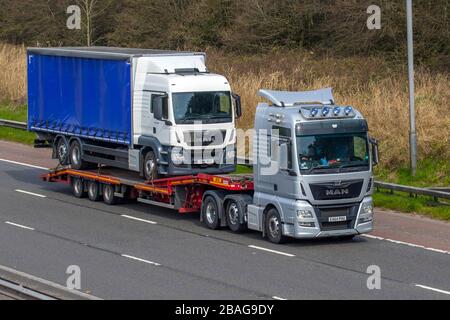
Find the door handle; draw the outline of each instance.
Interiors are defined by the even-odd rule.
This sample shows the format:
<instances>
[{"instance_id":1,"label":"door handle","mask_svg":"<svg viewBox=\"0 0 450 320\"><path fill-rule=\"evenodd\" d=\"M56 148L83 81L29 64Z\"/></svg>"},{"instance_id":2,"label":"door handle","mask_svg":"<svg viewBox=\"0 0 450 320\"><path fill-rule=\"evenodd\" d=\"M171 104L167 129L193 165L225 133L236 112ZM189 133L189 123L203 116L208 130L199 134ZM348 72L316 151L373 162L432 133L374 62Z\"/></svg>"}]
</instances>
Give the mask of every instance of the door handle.
<instances>
[{"instance_id":1,"label":"door handle","mask_svg":"<svg viewBox=\"0 0 450 320\"><path fill-rule=\"evenodd\" d=\"M277 184L274 184L274 191L278 191L278 187Z\"/></svg>"},{"instance_id":2,"label":"door handle","mask_svg":"<svg viewBox=\"0 0 450 320\"><path fill-rule=\"evenodd\" d=\"M156 134L156 127L153 127L153 133Z\"/></svg>"}]
</instances>

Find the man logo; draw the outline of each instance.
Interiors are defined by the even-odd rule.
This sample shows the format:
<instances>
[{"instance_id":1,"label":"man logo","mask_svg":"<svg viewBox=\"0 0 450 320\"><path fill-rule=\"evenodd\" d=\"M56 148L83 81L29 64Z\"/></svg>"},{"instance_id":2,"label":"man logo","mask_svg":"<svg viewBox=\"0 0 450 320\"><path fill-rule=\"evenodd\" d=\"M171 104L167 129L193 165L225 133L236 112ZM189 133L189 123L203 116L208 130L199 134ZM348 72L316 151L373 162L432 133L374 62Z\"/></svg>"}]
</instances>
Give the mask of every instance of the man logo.
<instances>
[{"instance_id":1,"label":"man logo","mask_svg":"<svg viewBox=\"0 0 450 320\"><path fill-rule=\"evenodd\" d=\"M348 195L349 193L349 189L328 189L330 190L326 190L326 196L331 196L344 195Z\"/></svg>"}]
</instances>

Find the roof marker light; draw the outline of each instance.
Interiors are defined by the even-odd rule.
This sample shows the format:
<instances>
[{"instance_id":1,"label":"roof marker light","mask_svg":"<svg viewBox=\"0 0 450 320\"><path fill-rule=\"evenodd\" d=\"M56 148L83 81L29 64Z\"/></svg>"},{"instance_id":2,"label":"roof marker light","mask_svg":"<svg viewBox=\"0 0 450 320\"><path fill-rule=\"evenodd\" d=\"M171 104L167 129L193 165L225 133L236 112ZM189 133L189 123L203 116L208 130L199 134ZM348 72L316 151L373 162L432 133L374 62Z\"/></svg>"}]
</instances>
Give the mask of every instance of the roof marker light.
<instances>
[{"instance_id":1,"label":"roof marker light","mask_svg":"<svg viewBox=\"0 0 450 320\"><path fill-rule=\"evenodd\" d=\"M335 107L333 111L334 115L337 116L340 114L341 110L341 108L339 107Z\"/></svg>"},{"instance_id":2,"label":"roof marker light","mask_svg":"<svg viewBox=\"0 0 450 320\"><path fill-rule=\"evenodd\" d=\"M310 113L311 117L315 117L318 113L318 108L314 107L315 108L312 108Z\"/></svg>"},{"instance_id":3,"label":"roof marker light","mask_svg":"<svg viewBox=\"0 0 450 320\"><path fill-rule=\"evenodd\" d=\"M330 110L328 107L324 107L322 110L322 114L323 116L327 116Z\"/></svg>"},{"instance_id":4,"label":"roof marker light","mask_svg":"<svg viewBox=\"0 0 450 320\"><path fill-rule=\"evenodd\" d=\"M349 106L348 105L345 109L345 113L347 116L351 113L353 112L353 108Z\"/></svg>"}]
</instances>

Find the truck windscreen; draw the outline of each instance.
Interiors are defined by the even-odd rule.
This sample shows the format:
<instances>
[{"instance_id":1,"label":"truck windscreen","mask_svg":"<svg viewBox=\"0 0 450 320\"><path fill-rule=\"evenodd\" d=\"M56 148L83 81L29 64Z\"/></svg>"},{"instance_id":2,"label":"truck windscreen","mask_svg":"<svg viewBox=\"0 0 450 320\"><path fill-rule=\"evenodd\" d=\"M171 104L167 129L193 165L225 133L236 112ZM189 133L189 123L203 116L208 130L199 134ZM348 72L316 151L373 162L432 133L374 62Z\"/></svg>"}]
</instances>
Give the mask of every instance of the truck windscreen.
<instances>
[{"instance_id":1,"label":"truck windscreen","mask_svg":"<svg viewBox=\"0 0 450 320\"><path fill-rule=\"evenodd\" d=\"M209 123L221 123L232 122L232 108L230 92L194 92L190 93L174 93L172 97L174 115L176 124L192 124L196 122Z\"/></svg>"},{"instance_id":2,"label":"truck windscreen","mask_svg":"<svg viewBox=\"0 0 450 320\"><path fill-rule=\"evenodd\" d=\"M369 170L370 166L369 159L369 150L368 146L367 133L343 133L339 134L314 135L310 136L296 136L297 148L300 170L302 174L313 174L336 173L344 172L365 171Z\"/></svg>"}]
</instances>

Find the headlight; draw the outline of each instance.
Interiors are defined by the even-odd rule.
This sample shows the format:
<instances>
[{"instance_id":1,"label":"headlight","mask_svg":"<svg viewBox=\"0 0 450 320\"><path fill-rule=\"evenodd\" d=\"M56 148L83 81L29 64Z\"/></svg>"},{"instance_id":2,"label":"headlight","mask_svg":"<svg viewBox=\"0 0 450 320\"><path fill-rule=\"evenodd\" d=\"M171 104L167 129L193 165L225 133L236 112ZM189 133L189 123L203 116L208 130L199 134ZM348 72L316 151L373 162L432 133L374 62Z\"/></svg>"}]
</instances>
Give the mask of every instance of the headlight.
<instances>
[{"instance_id":1,"label":"headlight","mask_svg":"<svg viewBox=\"0 0 450 320\"><path fill-rule=\"evenodd\" d=\"M359 223L364 223L369 222L373 220L373 205L370 203L365 203L367 204L363 204L362 210L360 214L359 221Z\"/></svg>"},{"instance_id":2,"label":"headlight","mask_svg":"<svg viewBox=\"0 0 450 320\"><path fill-rule=\"evenodd\" d=\"M372 216L373 212L373 206L370 204L365 204L363 207L363 214L371 214Z\"/></svg>"},{"instance_id":3,"label":"headlight","mask_svg":"<svg viewBox=\"0 0 450 320\"><path fill-rule=\"evenodd\" d=\"M171 156L172 162L175 164L182 164L185 160L183 149L179 149L175 148L172 151Z\"/></svg>"},{"instance_id":4,"label":"headlight","mask_svg":"<svg viewBox=\"0 0 450 320\"><path fill-rule=\"evenodd\" d=\"M306 209L302 209L297 211L297 215L298 219L302 219L313 218L313 214L311 210Z\"/></svg>"}]
</instances>

